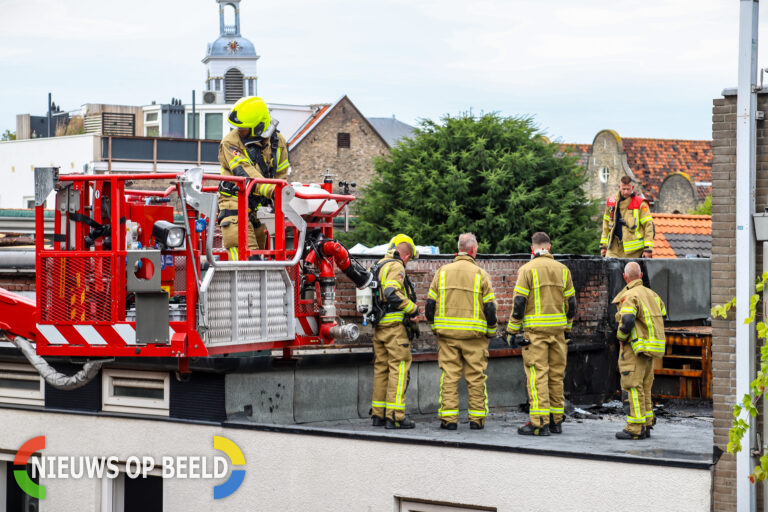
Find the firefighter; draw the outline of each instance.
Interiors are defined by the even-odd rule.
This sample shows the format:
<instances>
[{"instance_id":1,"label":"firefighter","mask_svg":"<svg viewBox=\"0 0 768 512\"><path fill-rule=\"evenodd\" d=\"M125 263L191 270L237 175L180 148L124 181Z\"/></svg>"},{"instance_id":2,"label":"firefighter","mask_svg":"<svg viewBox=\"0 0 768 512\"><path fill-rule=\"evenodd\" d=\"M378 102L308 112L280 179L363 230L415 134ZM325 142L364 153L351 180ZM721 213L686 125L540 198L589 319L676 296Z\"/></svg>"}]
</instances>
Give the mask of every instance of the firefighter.
<instances>
[{"instance_id":1,"label":"firefighter","mask_svg":"<svg viewBox=\"0 0 768 512\"><path fill-rule=\"evenodd\" d=\"M621 258L651 258L654 244L654 227L647 200L634 192L634 184L629 176L622 176L619 188L619 200L612 197L608 198L603 218L602 233L600 243L600 252L601 256Z\"/></svg>"},{"instance_id":2,"label":"firefighter","mask_svg":"<svg viewBox=\"0 0 768 512\"><path fill-rule=\"evenodd\" d=\"M251 96L242 98L235 103L228 117L228 121L234 128L222 140L219 147L219 161L221 165L221 174L227 176L231 175L249 178L272 178L285 179L289 173L288 151L285 139L276 129L277 122L271 118L267 105L260 97ZM221 227L224 248L227 250L229 259L238 260L238 187L234 182L220 181L218 202L219 210L218 221ZM249 212L248 219L248 250L266 249L266 227L259 222L256 216L256 210L274 197L276 185L256 184L248 201Z\"/></svg>"},{"instance_id":3,"label":"firefighter","mask_svg":"<svg viewBox=\"0 0 768 512\"><path fill-rule=\"evenodd\" d=\"M405 327L418 313L415 295L406 274L405 268L410 259L418 259L418 252L412 239L404 234L398 234L390 241L386 255L378 264L379 268L377 278L381 288L381 299L386 307L386 312L379 320L374 330L373 347L375 356L371 416L373 426L384 426L388 429L414 429L415 423L405 416L405 394L409 380L409 371L412 359L409 333Z\"/></svg>"},{"instance_id":4,"label":"firefighter","mask_svg":"<svg viewBox=\"0 0 768 512\"><path fill-rule=\"evenodd\" d=\"M663 357L666 341L663 318L666 314L665 305L657 294L643 285L640 267L637 262L629 262L625 267L623 276L627 285L612 301L617 307L616 320L618 324L617 337L620 343L620 351L618 364L624 407L627 414L627 423L624 429L616 434L616 438L624 440L635 440L650 437L650 430L655 423L651 397L651 391L654 378L653 359Z\"/></svg>"},{"instance_id":5,"label":"firefighter","mask_svg":"<svg viewBox=\"0 0 768 512\"><path fill-rule=\"evenodd\" d=\"M533 233L531 250L534 258L519 269L513 296L513 311L507 327L507 343L511 346L521 345L529 399L529 422L517 429L520 435L548 436L552 433L561 434L564 415L564 402L563 385L567 356L567 346L576 309L575 291L569 269L564 265L555 261L550 252L552 242L545 232ZM520 337L521 326L525 337Z\"/></svg>"},{"instance_id":6,"label":"firefighter","mask_svg":"<svg viewBox=\"0 0 768 512\"><path fill-rule=\"evenodd\" d=\"M489 338L495 335L497 326L495 297L489 274L475 262L478 246L476 238L472 233L463 233L458 240L458 253L452 263L442 266L432 280L425 307L425 315L438 339L438 362L441 370L439 406L440 427L449 430L457 430L459 409L458 383L464 370L468 393L468 414L471 429L483 429L488 412L488 401L485 370L487 366Z\"/></svg>"}]
</instances>

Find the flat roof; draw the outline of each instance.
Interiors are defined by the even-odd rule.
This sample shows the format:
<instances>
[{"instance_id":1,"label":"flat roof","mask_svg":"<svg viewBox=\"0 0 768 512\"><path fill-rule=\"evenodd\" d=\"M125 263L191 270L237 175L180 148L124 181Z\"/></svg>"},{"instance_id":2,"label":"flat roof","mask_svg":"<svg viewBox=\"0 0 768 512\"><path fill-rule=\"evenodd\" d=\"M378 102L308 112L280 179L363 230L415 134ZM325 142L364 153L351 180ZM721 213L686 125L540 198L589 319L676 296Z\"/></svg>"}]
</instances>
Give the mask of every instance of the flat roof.
<instances>
[{"instance_id":1,"label":"flat roof","mask_svg":"<svg viewBox=\"0 0 768 512\"><path fill-rule=\"evenodd\" d=\"M433 414L415 418L416 428L409 430L387 430L382 427L373 427L367 419L320 422L297 425L281 425L253 423L245 418L232 418L221 425L225 427L274 431L307 435L347 438L380 442L390 442L510 452L617 462L701 469L709 469L714 462L712 419L707 417L659 417L650 439L624 441L615 439L615 434L625 426L624 417L619 415L603 416L597 419L567 417L563 425L563 433L546 437L521 436L517 432L517 427L525 423L528 417L524 412L491 412L483 430L470 430L466 418L460 420L458 431L447 431L439 428L439 422Z\"/></svg>"}]
</instances>

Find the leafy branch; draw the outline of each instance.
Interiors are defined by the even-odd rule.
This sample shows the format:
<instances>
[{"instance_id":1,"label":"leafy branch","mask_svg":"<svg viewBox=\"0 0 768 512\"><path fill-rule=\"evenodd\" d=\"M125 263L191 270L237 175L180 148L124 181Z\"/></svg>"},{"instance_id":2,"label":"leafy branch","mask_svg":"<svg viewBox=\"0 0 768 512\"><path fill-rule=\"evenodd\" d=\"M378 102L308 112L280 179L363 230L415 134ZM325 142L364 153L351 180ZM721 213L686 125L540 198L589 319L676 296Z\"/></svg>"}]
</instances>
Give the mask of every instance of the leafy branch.
<instances>
[{"instance_id":1,"label":"leafy branch","mask_svg":"<svg viewBox=\"0 0 768 512\"><path fill-rule=\"evenodd\" d=\"M756 324L757 337L763 341L760 350L760 368L755 379L750 383L750 392L744 395L741 402L733 406L733 423L729 432L728 453L739 453L742 449L742 441L749 428L748 416L742 419L742 412L754 418L759 414L757 405L763 396L768 385L768 346L765 339L768 335L768 322L764 319ZM755 322L757 307L760 300L759 292L762 292L768 279L768 271L757 280L755 287L756 293L750 297L750 304L749 317L744 320L745 325ZM756 466L749 478L752 483L768 479L768 455L764 453L760 458L760 464ZM711 310L711 317L726 319L730 310L736 307L736 297L724 304L714 306Z\"/></svg>"}]
</instances>

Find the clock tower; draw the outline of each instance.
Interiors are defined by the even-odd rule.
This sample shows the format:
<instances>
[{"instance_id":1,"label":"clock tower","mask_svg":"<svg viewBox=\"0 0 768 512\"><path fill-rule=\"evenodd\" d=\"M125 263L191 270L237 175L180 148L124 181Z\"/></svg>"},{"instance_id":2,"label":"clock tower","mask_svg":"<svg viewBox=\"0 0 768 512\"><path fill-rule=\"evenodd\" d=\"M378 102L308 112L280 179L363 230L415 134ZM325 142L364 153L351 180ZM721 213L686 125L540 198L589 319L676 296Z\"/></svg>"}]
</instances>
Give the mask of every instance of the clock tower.
<instances>
[{"instance_id":1,"label":"clock tower","mask_svg":"<svg viewBox=\"0 0 768 512\"><path fill-rule=\"evenodd\" d=\"M208 44L206 56L202 61L206 66L206 82L205 91L211 91L215 93L217 103L233 104L243 96L257 95L257 61L260 57L256 52L253 43L241 35L240 14L240 0L217 0L220 20L220 35L213 43Z\"/></svg>"}]
</instances>

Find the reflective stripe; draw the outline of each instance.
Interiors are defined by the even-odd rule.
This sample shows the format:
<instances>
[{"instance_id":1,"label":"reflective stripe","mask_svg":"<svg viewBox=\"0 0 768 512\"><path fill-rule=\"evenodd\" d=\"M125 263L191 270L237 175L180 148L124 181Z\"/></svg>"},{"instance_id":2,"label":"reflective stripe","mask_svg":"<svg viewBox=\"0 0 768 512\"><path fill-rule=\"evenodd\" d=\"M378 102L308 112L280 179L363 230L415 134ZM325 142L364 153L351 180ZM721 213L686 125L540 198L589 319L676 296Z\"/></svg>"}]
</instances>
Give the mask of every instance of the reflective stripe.
<instances>
[{"instance_id":1,"label":"reflective stripe","mask_svg":"<svg viewBox=\"0 0 768 512\"><path fill-rule=\"evenodd\" d=\"M538 397L535 384L536 374L535 368L533 365L529 367L530 373L530 384L531 398L532 404L530 410L531 414L534 414L534 411L539 411L538 404Z\"/></svg>"},{"instance_id":2,"label":"reflective stripe","mask_svg":"<svg viewBox=\"0 0 768 512\"><path fill-rule=\"evenodd\" d=\"M494 328L488 327L486 330L486 334L490 335L488 336L492 336L496 333L496 329Z\"/></svg>"},{"instance_id":3,"label":"reflective stripe","mask_svg":"<svg viewBox=\"0 0 768 512\"><path fill-rule=\"evenodd\" d=\"M530 293L530 290L527 289L516 285L514 289L514 293L518 293L527 297Z\"/></svg>"},{"instance_id":4,"label":"reflective stripe","mask_svg":"<svg viewBox=\"0 0 768 512\"><path fill-rule=\"evenodd\" d=\"M661 299L657 296L655 299L659 308L661 312L662 316L666 316L666 311L665 307L661 301Z\"/></svg>"},{"instance_id":5,"label":"reflective stripe","mask_svg":"<svg viewBox=\"0 0 768 512\"><path fill-rule=\"evenodd\" d=\"M628 423L645 423L645 417L642 413L640 408L639 399L637 391L637 388L630 388L630 393L635 415L628 415L627 418Z\"/></svg>"},{"instance_id":6,"label":"reflective stripe","mask_svg":"<svg viewBox=\"0 0 768 512\"><path fill-rule=\"evenodd\" d=\"M564 408L559 408L551 407L550 410L553 414L564 414Z\"/></svg>"},{"instance_id":7,"label":"reflective stripe","mask_svg":"<svg viewBox=\"0 0 768 512\"><path fill-rule=\"evenodd\" d=\"M610 223L611 217L609 215L605 214L604 214L603 218L605 221L609 221Z\"/></svg>"},{"instance_id":8,"label":"reflective stripe","mask_svg":"<svg viewBox=\"0 0 768 512\"><path fill-rule=\"evenodd\" d=\"M575 294L575 290L574 288L570 288L564 292L564 298L567 298L574 295Z\"/></svg>"},{"instance_id":9,"label":"reflective stripe","mask_svg":"<svg viewBox=\"0 0 768 512\"><path fill-rule=\"evenodd\" d=\"M411 301L409 301L408 305L405 307L403 311L406 313L412 313L416 311L417 309L417 305Z\"/></svg>"},{"instance_id":10,"label":"reflective stripe","mask_svg":"<svg viewBox=\"0 0 768 512\"><path fill-rule=\"evenodd\" d=\"M259 195L266 196L269 190L268 190L270 186L269 184L263 184L259 186Z\"/></svg>"},{"instance_id":11,"label":"reflective stripe","mask_svg":"<svg viewBox=\"0 0 768 512\"><path fill-rule=\"evenodd\" d=\"M620 330L618 330L617 333L617 338L622 341L627 339L629 335L628 333L626 334L624 333Z\"/></svg>"},{"instance_id":12,"label":"reflective stripe","mask_svg":"<svg viewBox=\"0 0 768 512\"><path fill-rule=\"evenodd\" d=\"M563 290L565 291L567 287L567 280L568 272L567 268L563 268L562 271L563 286Z\"/></svg>"},{"instance_id":13,"label":"reflective stripe","mask_svg":"<svg viewBox=\"0 0 768 512\"><path fill-rule=\"evenodd\" d=\"M650 417L650 418L654 417L654 415L653 411L649 411L645 413L645 417L647 418Z\"/></svg>"},{"instance_id":14,"label":"reflective stripe","mask_svg":"<svg viewBox=\"0 0 768 512\"><path fill-rule=\"evenodd\" d=\"M445 312L445 272L443 269L440 273L439 288L439 299L440 297L439 306L439 311L438 316L444 316Z\"/></svg>"},{"instance_id":15,"label":"reflective stripe","mask_svg":"<svg viewBox=\"0 0 768 512\"><path fill-rule=\"evenodd\" d=\"M383 316L379 322L379 324L385 324L398 322L402 322L404 318L404 312L400 311L388 313Z\"/></svg>"},{"instance_id":16,"label":"reflective stripe","mask_svg":"<svg viewBox=\"0 0 768 512\"><path fill-rule=\"evenodd\" d=\"M473 298L473 319L479 319L480 303L480 285L481 277L479 272L475 274Z\"/></svg>"},{"instance_id":17,"label":"reflective stripe","mask_svg":"<svg viewBox=\"0 0 768 512\"><path fill-rule=\"evenodd\" d=\"M382 401L372 401L372 406L373 408L377 408L381 407L382 408L386 407L386 402Z\"/></svg>"},{"instance_id":18,"label":"reflective stripe","mask_svg":"<svg viewBox=\"0 0 768 512\"><path fill-rule=\"evenodd\" d=\"M391 286L402 290L402 286L400 282L395 280L391 280L384 283L384 288L390 287Z\"/></svg>"},{"instance_id":19,"label":"reflective stripe","mask_svg":"<svg viewBox=\"0 0 768 512\"><path fill-rule=\"evenodd\" d=\"M276 172L280 172L289 166L289 162L287 159L277 166Z\"/></svg>"},{"instance_id":20,"label":"reflective stripe","mask_svg":"<svg viewBox=\"0 0 768 512\"><path fill-rule=\"evenodd\" d=\"M235 157L229 161L228 166L231 169L240 163L250 163L248 159L243 157L244 156L237 156Z\"/></svg>"},{"instance_id":21,"label":"reflective stripe","mask_svg":"<svg viewBox=\"0 0 768 512\"><path fill-rule=\"evenodd\" d=\"M402 399L402 395L404 391L405 373L405 361L400 361L399 368L398 384L397 387L395 401L395 405L405 405Z\"/></svg>"},{"instance_id":22,"label":"reflective stripe","mask_svg":"<svg viewBox=\"0 0 768 512\"><path fill-rule=\"evenodd\" d=\"M544 326L548 327L565 326L568 324L566 314L558 313L560 314L542 315L528 315L523 320L523 327L529 327Z\"/></svg>"},{"instance_id":23,"label":"reflective stripe","mask_svg":"<svg viewBox=\"0 0 768 512\"><path fill-rule=\"evenodd\" d=\"M485 417L489 414L485 411L475 410L468 410L468 414L469 416L480 417Z\"/></svg>"},{"instance_id":24,"label":"reflective stripe","mask_svg":"<svg viewBox=\"0 0 768 512\"><path fill-rule=\"evenodd\" d=\"M392 410L392 409L397 410L404 410L406 405L402 404L386 403L386 408Z\"/></svg>"},{"instance_id":25,"label":"reflective stripe","mask_svg":"<svg viewBox=\"0 0 768 512\"><path fill-rule=\"evenodd\" d=\"M629 251L643 248L643 242L642 238L637 240L631 241L623 241L623 247L625 251L629 250Z\"/></svg>"},{"instance_id":26,"label":"reflective stripe","mask_svg":"<svg viewBox=\"0 0 768 512\"><path fill-rule=\"evenodd\" d=\"M494 293L490 293L483 297L483 303L487 303L495 300L495 295Z\"/></svg>"},{"instance_id":27,"label":"reflective stripe","mask_svg":"<svg viewBox=\"0 0 768 512\"><path fill-rule=\"evenodd\" d=\"M438 412L439 416L451 416L458 415L459 411L458 409L452 409L448 410L443 408L443 390L445 371L441 369L440 387L439 402L440 407Z\"/></svg>"},{"instance_id":28,"label":"reflective stripe","mask_svg":"<svg viewBox=\"0 0 768 512\"><path fill-rule=\"evenodd\" d=\"M228 254L231 261L238 261L238 248L236 247L232 247L228 249L227 250Z\"/></svg>"},{"instance_id":29,"label":"reflective stripe","mask_svg":"<svg viewBox=\"0 0 768 512\"><path fill-rule=\"evenodd\" d=\"M640 224L644 224L652 220L652 217L650 215L640 220Z\"/></svg>"},{"instance_id":30,"label":"reflective stripe","mask_svg":"<svg viewBox=\"0 0 768 512\"><path fill-rule=\"evenodd\" d=\"M601 245L607 245L609 240L607 237L601 237L600 242Z\"/></svg>"},{"instance_id":31,"label":"reflective stripe","mask_svg":"<svg viewBox=\"0 0 768 512\"><path fill-rule=\"evenodd\" d=\"M539 316L541 308L539 284L538 273L536 269L532 269L535 304L535 315Z\"/></svg>"},{"instance_id":32,"label":"reflective stripe","mask_svg":"<svg viewBox=\"0 0 768 512\"><path fill-rule=\"evenodd\" d=\"M619 312L622 313L626 313L634 315L637 313L637 309L633 306L625 306L621 308Z\"/></svg>"},{"instance_id":33,"label":"reflective stripe","mask_svg":"<svg viewBox=\"0 0 768 512\"><path fill-rule=\"evenodd\" d=\"M430 289L428 292L428 297L436 301L438 297L437 298L437 294L434 290Z\"/></svg>"},{"instance_id":34,"label":"reflective stripe","mask_svg":"<svg viewBox=\"0 0 768 512\"><path fill-rule=\"evenodd\" d=\"M507 327L507 332L514 333L515 333L520 330L521 324L519 323L514 323L510 320Z\"/></svg>"}]
</instances>

